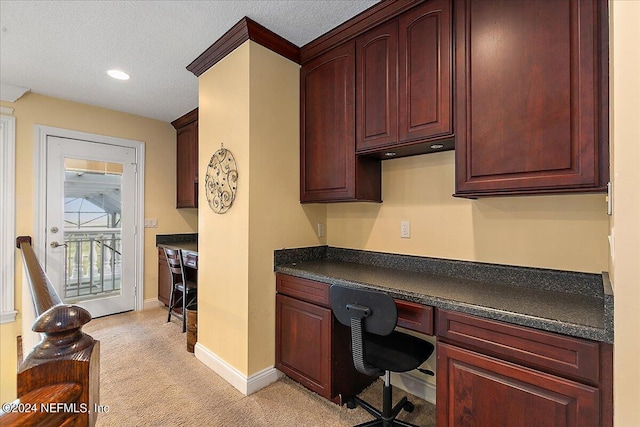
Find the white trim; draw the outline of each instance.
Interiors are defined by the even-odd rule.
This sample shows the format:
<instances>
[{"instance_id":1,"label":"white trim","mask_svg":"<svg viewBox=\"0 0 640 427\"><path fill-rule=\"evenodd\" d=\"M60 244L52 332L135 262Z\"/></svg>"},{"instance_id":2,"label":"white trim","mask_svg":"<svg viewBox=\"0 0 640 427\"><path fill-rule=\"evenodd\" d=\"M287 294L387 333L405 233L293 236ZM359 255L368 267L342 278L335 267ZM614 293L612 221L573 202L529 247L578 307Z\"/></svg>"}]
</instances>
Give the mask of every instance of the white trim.
<instances>
[{"instance_id":1,"label":"white trim","mask_svg":"<svg viewBox=\"0 0 640 427\"><path fill-rule=\"evenodd\" d=\"M148 299L144 300L143 306L143 310L151 309L159 307L164 306L164 304L156 298L150 298L152 299Z\"/></svg>"},{"instance_id":2,"label":"white trim","mask_svg":"<svg viewBox=\"0 0 640 427\"><path fill-rule=\"evenodd\" d=\"M433 384L406 372L407 373L391 373L391 384L395 387L405 390L407 392L435 405L436 403L436 386Z\"/></svg>"},{"instance_id":3,"label":"white trim","mask_svg":"<svg viewBox=\"0 0 640 427\"><path fill-rule=\"evenodd\" d=\"M0 191L2 195L0 202L0 227L3 237L0 241L0 293L1 297L0 316L0 324L15 321L17 312L14 305L15 285L15 174L16 167L15 162L15 117L0 115Z\"/></svg>"},{"instance_id":4,"label":"white trim","mask_svg":"<svg viewBox=\"0 0 640 427\"><path fill-rule=\"evenodd\" d=\"M1 106L0 107L0 114L5 115L13 115L14 109L9 107Z\"/></svg>"},{"instance_id":5,"label":"white trim","mask_svg":"<svg viewBox=\"0 0 640 427\"><path fill-rule=\"evenodd\" d=\"M271 384L285 375L274 367L270 367L262 370L257 373L252 375L248 378L247 385L247 395L250 395Z\"/></svg>"},{"instance_id":6,"label":"white trim","mask_svg":"<svg viewBox=\"0 0 640 427\"><path fill-rule=\"evenodd\" d=\"M46 145L48 136L82 140L103 143L136 149L137 176L136 181L136 206L135 219L136 223L135 252L140 257L135 260L135 280L136 292L135 310L142 310L144 306L144 235L142 225L144 221L144 196L145 146L144 142L108 136L40 125L34 125L35 141L34 160L35 182L35 191L34 200L35 204L34 233L33 240L34 250L38 259L44 259L45 251L44 247L46 236L46 161L47 154Z\"/></svg>"},{"instance_id":7,"label":"white trim","mask_svg":"<svg viewBox=\"0 0 640 427\"><path fill-rule=\"evenodd\" d=\"M273 367L267 368L249 377L246 376L230 365L204 346L197 342L194 351L195 357L239 391L246 396L254 393L279 379L283 374Z\"/></svg>"},{"instance_id":8,"label":"white trim","mask_svg":"<svg viewBox=\"0 0 640 427\"><path fill-rule=\"evenodd\" d=\"M27 88L13 85L4 83L0 83L0 100L4 101L13 102L17 101L20 98L31 89Z\"/></svg>"}]
</instances>

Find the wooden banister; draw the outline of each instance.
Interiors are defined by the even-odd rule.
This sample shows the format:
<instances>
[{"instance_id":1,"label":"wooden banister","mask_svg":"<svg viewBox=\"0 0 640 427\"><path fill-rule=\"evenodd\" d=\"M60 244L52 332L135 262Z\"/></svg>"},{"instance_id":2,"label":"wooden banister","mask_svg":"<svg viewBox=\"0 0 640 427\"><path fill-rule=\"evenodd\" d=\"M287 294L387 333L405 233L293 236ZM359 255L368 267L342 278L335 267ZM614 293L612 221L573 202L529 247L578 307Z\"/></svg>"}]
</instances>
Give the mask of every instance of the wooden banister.
<instances>
[{"instance_id":1,"label":"wooden banister","mask_svg":"<svg viewBox=\"0 0 640 427\"><path fill-rule=\"evenodd\" d=\"M82 327L91 320L91 314L80 306L63 304L38 261L31 245L31 237L21 235L16 241L21 252L37 318L31 330L43 334L43 340L33 348L20 365L17 376L17 394L20 402L24 405L35 405L39 409L43 409L38 416L24 412L16 411L0 415L0 426L44 425L95 426L99 401L99 342L83 332Z\"/></svg>"},{"instance_id":2,"label":"wooden banister","mask_svg":"<svg viewBox=\"0 0 640 427\"><path fill-rule=\"evenodd\" d=\"M53 306L58 305L62 303L60 299L45 273L41 267L33 250L31 243L31 237L27 236L21 236L17 238L17 246L20 250L21 248L23 263L27 272L27 279L31 290L34 307L37 317L41 315Z\"/></svg>"}]
</instances>

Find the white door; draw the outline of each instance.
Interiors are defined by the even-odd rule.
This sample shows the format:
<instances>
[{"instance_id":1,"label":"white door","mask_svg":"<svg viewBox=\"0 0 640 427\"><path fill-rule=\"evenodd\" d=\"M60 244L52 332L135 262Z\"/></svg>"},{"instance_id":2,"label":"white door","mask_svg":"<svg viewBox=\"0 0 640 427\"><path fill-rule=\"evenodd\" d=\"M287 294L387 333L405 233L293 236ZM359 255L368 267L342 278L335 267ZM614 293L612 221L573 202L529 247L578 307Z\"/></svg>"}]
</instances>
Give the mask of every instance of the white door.
<instances>
[{"instance_id":1,"label":"white door","mask_svg":"<svg viewBox=\"0 0 640 427\"><path fill-rule=\"evenodd\" d=\"M45 270L64 303L81 305L96 317L135 309L136 264L135 243L136 221L136 150L133 148L47 135L46 227Z\"/></svg>"}]
</instances>

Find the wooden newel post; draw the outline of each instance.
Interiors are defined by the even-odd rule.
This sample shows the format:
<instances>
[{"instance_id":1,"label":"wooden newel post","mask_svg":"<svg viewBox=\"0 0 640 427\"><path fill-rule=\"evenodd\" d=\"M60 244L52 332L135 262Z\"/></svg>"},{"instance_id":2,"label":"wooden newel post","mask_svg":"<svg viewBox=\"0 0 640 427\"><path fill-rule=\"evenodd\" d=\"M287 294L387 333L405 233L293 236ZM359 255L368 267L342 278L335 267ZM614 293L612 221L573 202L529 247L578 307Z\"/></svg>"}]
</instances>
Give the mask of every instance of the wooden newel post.
<instances>
[{"instance_id":1,"label":"wooden newel post","mask_svg":"<svg viewBox=\"0 0 640 427\"><path fill-rule=\"evenodd\" d=\"M83 332L82 327L92 319L90 313L82 307L62 303L38 262L31 246L31 239L27 236L22 236L17 239L17 246L21 249L37 317L31 330L42 334L42 339L29 353L19 367L17 375L17 393L19 402L38 405L38 411L27 414L13 412L1 415L3 425L13 426L32 425L95 426L99 402L99 371L100 367L99 342Z\"/></svg>"},{"instance_id":2,"label":"wooden newel post","mask_svg":"<svg viewBox=\"0 0 640 427\"><path fill-rule=\"evenodd\" d=\"M82 327L92 319L88 311L81 307L65 304L53 306L38 317L33 326L33 330L44 335L42 340L27 356L18 371L18 397L22 396L36 389L54 384L72 383L80 385L80 396L64 410L73 414L76 422L71 425L86 426L94 426L97 418L96 409L100 402L100 343L82 331Z\"/></svg>"},{"instance_id":3,"label":"wooden newel post","mask_svg":"<svg viewBox=\"0 0 640 427\"><path fill-rule=\"evenodd\" d=\"M94 426L97 418L96 408L99 403L99 343L80 329L91 320L91 315L83 308L72 305L57 305L44 312L35 322L32 329L45 335L42 341L28 354L19 369L17 379L17 393L19 397L39 388L58 383L74 383L81 386L80 394L75 403L66 408L75 415L76 426Z\"/></svg>"}]
</instances>

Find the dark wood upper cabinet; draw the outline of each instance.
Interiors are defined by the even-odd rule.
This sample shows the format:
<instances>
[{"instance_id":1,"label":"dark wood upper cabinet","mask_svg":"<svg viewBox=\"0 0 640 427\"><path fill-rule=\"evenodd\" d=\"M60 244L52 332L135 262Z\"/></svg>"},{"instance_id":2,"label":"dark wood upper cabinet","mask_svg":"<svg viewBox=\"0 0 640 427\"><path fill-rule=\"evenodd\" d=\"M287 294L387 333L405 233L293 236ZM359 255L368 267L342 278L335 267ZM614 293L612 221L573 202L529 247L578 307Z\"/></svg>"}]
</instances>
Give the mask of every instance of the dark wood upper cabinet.
<instances>
[{"instance_id":1,"label":"dark wood upper cabinet","mask_svg":"<svg viewBox=\"0 0 640 427\"><path fill-rule=\"evenodd\" d=\"M177 131L176 165L177 169L176 182L176 208L198 208L198 202L198 109L195 109L171 123Z\"/></svg>"},{"instance_id":2,"label":"dark wood upper cabinet","mask_svg":"<svg viewBox=\"0 0 640 427\"><path fill-rule=\"evenodd\" d=\"M351 41L321 55L303 66L301 70L301 185L300 198L301 202L345 201L350 200L381 201L381 168L379 160L356 157L355 150L355 42Z\"/></svg>"},{"instance_id":3,"label":"dark wood upper cabinet","mask_svg":"<svg viewBox=\"0 0 640 427\"><path fill-rule=\"evenodd\" d=\"M608 63L606 2L597 0L564 0L542 1L516 0L456 0L454 4L456 52L456 195L466 197L508 194L530 194L585 191L605 191L608 178Z\"/></svg>"},{"instance_id":4,"label":"dark wood upper cabinet","mask_svg":"<svg viewBox=\"0 0 640 427\"><path fill-rule=\"evenodd\" d=\"M399 151L399 155L426 153L434 150L426 142L445 137L451 138L453 134L452 107L452 82L451 9L449 0L433 0L409 10L392 20L369 31L356 39L357 121L357 152L362 153L371 153L387 148L400 148L406 145L413 146L411 150ZM454 145L448 144L446 148L451 149Z\"/></svg>"},{"instance_id":5,"label":"dark wood upper cabinet","mask_svg":"<svg viewBox=\"0 0 640 427\"><path fill-rule=\"evenodd\" d=\"M398 98L397 64L398 38L398 24L395 20L368 32L356 40L356 48L357 72L356 76L358 109L356 109L357 137L356 147L358 151L398 143L398 116L397 112Z\"/></svg>"},{"instance_id":6,"label":"dark wood upper cabinet","mask_svg":"<svg viewBox=\"0 0 640 427\"><path fill-rule=\"evenodd\" d=\"M452 82L451 5L450 0L434 0L401 15L399 19L399 133L400 143L446 135L451 135L453 131L451 97L452 99Z\"/></svg>"}]
</instances>

